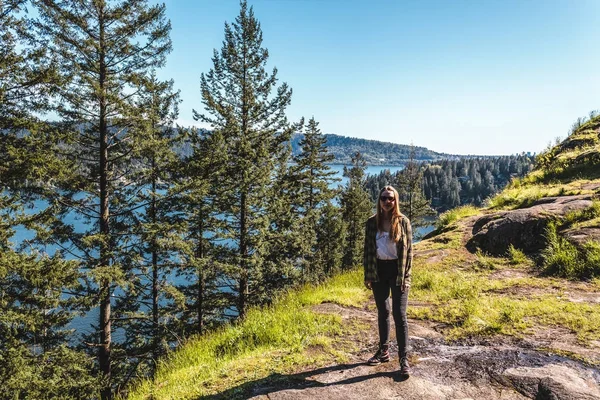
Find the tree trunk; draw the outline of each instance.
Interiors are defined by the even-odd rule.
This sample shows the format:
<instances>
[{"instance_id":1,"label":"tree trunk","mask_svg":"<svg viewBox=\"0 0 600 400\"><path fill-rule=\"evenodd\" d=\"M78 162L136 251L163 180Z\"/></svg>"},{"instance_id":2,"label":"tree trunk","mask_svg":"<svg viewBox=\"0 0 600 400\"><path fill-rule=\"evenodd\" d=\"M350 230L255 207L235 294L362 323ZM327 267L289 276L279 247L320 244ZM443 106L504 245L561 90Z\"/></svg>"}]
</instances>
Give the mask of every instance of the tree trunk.
<instances>
[{"instance_id":1,"label":"tree trunk","mask_svg":"<svg viewBox=\"0 0 600 400\"><path fill-rule=\"evenodd\" d=\"M159 278L158 253L156 239L154 236L151 241L152 265L152 269L153 273L152 278L152 321L153 325L152 329L153 335L153 352L154 364L155 366L159 355L159 312ZM153 224L156 224L156 189L157 185L156 180L156 166L155 159L153 156L151 165L152 181L152 186L150 210L150 218Z\"/></svg>"},{"instance_id":2,"label":"tree trunk","mask_svg":"<svg viewBox=\"0 0 600 400\"><path fill-rule=\"evenodd\" d=\"M242 192L241 197L240 235L240 248L239 250L241 258L241 269L239 285L238 312L241 320L245 317L247 305L248 285L248 269L247 260L248 256L247 235L247 203L246 193Z\"/></svg>"},{"instance_id":3,"label":"tree trunk","mask_svg":"<svg viewBox=\"0 0 600 400\"><path fill-rule=\"evenodd\" d=\"M112 398L110 381L111 375L110 355L111 347L111 287L109 279L103 279L100 286L100 339L99 364L105 380L105 386L102 391L102 400L108 400ZM100 247L100 266L106 267L110 266L109 214L108 171L107 131L106 122L102 117L100 124L101 147L100 156L100 232L105 238ZM105 107L103 105L101 114L104 114Z\"/></svg>"},{"instance_id":4,"label":"tree trunk","mask_svg":"<svg viewBox=\"0 0 600 400\"><path fill-rule=\"evenodd\" d=\"M103 9L99 8L100 52L100 68L99 75L100 105L99 127L100 141L100 219L99 224L100 232L104 239L100 247L100 267L106 267L110 265L109 213L108 160L108 132L106 110L106 75L104 29ZM111 287L109 279L103 279L100 286L100 333L99 366L104 378L104 386L101 392L101 400L112 400L111 381Z\"/></svg>"},{"instance_id":5,"label":"tree trunk","mask_svg":"<svg viewBox=\"0 0 600 400\"><path fill-rule=\"evenodd\" d=\"M202 334L204 330L204 304L205 284L204 273L203 269L199 269L198 271L197 314L197 323L198 333ZM200 215L199 221L198 236L198 246L196 252L196 259L203 259L205 256L204 252L203 239L203 215Z\"/></svg>"}]
</instances>

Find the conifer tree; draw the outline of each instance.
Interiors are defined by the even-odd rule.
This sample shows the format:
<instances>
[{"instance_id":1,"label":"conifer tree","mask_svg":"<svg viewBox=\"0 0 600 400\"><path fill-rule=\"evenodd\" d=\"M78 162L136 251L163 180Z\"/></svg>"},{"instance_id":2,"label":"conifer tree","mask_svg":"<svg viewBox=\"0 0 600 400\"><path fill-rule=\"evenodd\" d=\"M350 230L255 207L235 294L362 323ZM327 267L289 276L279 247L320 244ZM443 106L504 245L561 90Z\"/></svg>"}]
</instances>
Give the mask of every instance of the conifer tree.
<instances>
[{"instance_id":1,"label":"conifer tree","mask_svg":"<svg viewBox=\"0 0 600 400\"><path fill-rule=\"evenodd\" d=\"M356 152L352 158L352 168L344 167L344 177L350 178L341 194L341 203L343 211L343 218L346 223L346 237L344 249L343 264L345 268L350 268L361 263L362 259L363 251L365 228L365 224L372 211L372 203L365 187L365 176L366 162L360 153Z\"/></svg>"},{"instance_id":2,"label":"conifer tree","mask_svg":"<svg viewBox=\"0 0 600 400\"><path fill-rule=\"evenodd\" d=\"M231 267L237 296L237 311L243 319L249 304L259 301L256 293L260 286L259 280L264 270L263 254L260 250L269 224L267 210L271 179L291 134L284 112L291 99L291 89L284 83L277 87L277 69L269 73L265 69L269 54L262 46L262 31L251 7L243 0L240 5L240 12L233 24L225 23L225 38L221 51L214 50L213 67L207 74L201 74L201 91L206 113L195 112L195 118L211 125L212 129L223 137L227 162L224 166L219 186L220 211L227 226L217 234L219 239L231 240L230 253L223 262Z\"/></svg>"},{"instance_id":3,"label":"conifer tree","mask_svg":"<svg viewBox=\"0 0 600 400\"><path fill-rule=\"evenodd\" d=\"M37 42L37 38L30 32L30 21L22 16L27 4L27 0L4 0L0 5L0 129L4 134L19 129L32 129L41 122L32 117L32 112L42 112L48 110L48 99L51 92L51 83L56 81L55 70L45 48Z\"/></svg>"},{"instance_id":4,"label":"conifer tree","mask_svg":"<svg viewBox=\"0 0 600 400\"><path fill-rule=\"evenodd\" d=\"M426 198L423 192L423 172L420 165L415 161L415 149L411 144L411 149L409 155L409 159L402 170L397 176L395 185L398 191L400 199L400 206L401 212L405 214L411 222L413 229L419 227L428 225L428 222L424 218L435 215L435 211L431 207L431 201Z\"/></svg>"},{"instance_id":5,"label":"conifer tree","mask_svg":"<svg viewBox=\"0 0 600 400\"><path fill-rule=\"evenodd\" d=\"M222 157L226 156L225 144L221 135L217 132L210 134L203 130L194 130L190 133L187 145L190 150L188 155L181 160L181 168L180 179L174 189L177 195L174 199L177 203L171 218L180 221L185 225L185 241L188 245L184 253L185 259L179 273L188 284L182 284L178 288L185 296L186 303L181 316L181 332L203 333L208 329L222 322L225 317L224 310L236 299L228 299L228 292L224 290L228 283L227 277L221 269L218 260L230 257L230 250L214 236L223 228L224 222L220 216L218 207L222 170L226 163Z\"/></svg>"},{"instance_id":6,"label":"conifer tree","mask_svg":"<svg viewBox=\"0 0 600 400\"><path fill-rule=\"evenodd\" d=\"M326 146L327 141L318 127L319 123L312 117L305 126L304 134L298 145L303 149L294 159L296 165L297 177L302 183L300 198L302 202L302 208L305 216L320 206L325 202L332 199L335 194L334 190L330 189L330 185L340 179L334 178L335 174L327 164L332 162L335 158L333 154L329 153Z\"/></svg>"},{"instance_id":7,"label":"conifer tree","mask_svg":"<svg viewBox=\"0 0 600 400\"><path fill-rule=\"evenodd\" d=\"M100 395L102 399L112 399L112 307L111 298L117 284L127 282L127 275L131 273L136 247L130 241L129 228L134 219L136 195L129 179L137 165L130 160L140 142L133 125L141 113L136 103L142 78L149 75L150 71L164 64L165 56L172 48L169 37L170 23L165 19L165 5L150 6L146 0L97 1L93 0L34 0L40 15L36 26L47 41L49 48L56 56L60 74L66 82L58 88L57 111L62 119L62 129L70 135L64 140L63 155L66 159L76 160L78 167L72 171L72 176L61 183L61 190L51 204L61 204L63 208L55 213L57 226L68 215L75 215L88 223L86 232L77 232L71 225L55 231L54 241L80 261L89 274L93 304L100 309L97 333L92 345L98 349L98 362L104 385Z\"/></svg>"},{"instance_id":8,"label":"conifer tree","mask_svg":"<svg viewBox=\"0 0 600 400\"><path fill-rule=\"evenodd\" d=\"M287 153L279 161L269 190L269 201L267 205L268 224L264 241L264 246L261 246L260 252L263 259L262 284L258 287L256 292L261 302L270 302L277 291L297 282L300 277L303 281L311 278L307 275L308 256L312 250L313 238L307 225L307 218L303 216L299 209L298 199L300 195L301 183L294 170L287 162Z\"/></svg>"},{"instance_id":9,"label":"conifer tree","mask_svg":"<svg viewBox=\"0 0 600 400\"><path fill-rule=\"evenodd\" d=\"M333 154L329 153L326 146L326 139L318 127L319 123L312 117L305 126L303 119L300 124L304 129L303 136L299 143L301 151L294 159L296 165L290 171L293 176L293 182L298 188L290 202L297 205L297 215L294 219L301 219L303 223L298 226L298 231L305 245L303 255L305 259L305 279L319 279L326 269L332 269L332 265L326 266L331 261L330 256L321 253L330 249L331 244L319 240L317 233L317 223L322 222L320 234L327 235L328 230L332 215L327 215L326 219L321 220L323 209L335 195L335 190L330 188L333 183L340 179L334 178L335 172L331 170L327 163L331 163L334 159Z\"/></svg>"},{"instance_id":10,"label":"conifer tree","mask_svg":"<svg viewBox=\"0 0 600 400\"><path fill-rule=\"evenodd\" d=\"M346 240L346 225L343 219L342 208L330 201L328 201L323 207L319 209L319 217L316 228L316 236L317 248L313 261L326 278L330 276L342 269L343 263L344 251Z\"/></svg>"},{"instance_id":11,"label":"conifer tree","mask_svg":"<svg viewBox=\"0 0 600 400\"><path fill-rule=\"evenodd\" d=\"M52 82L56 77L46 58L46 49L36 44L36 38L29 31L30 22L24 18L25 0L7 0L0 3L0 398L45 399L61 397L67 399L90 397L98 389L98 382L90 376L91 363L86 355L69 347L70 331L66 328L78 303L66 294L81 287L76 263L66 262L57 252L51 258L26 245L17 251L10 242L16 225L25 224L37 215L23 213L24 208L39 195L39 184L59 174L62 166L53 157L53 149L44 138L49 126L34 116L47 111Z\"/></svg>"},{"instance_id":12,"label":"conifer tree","mask_svg":"<svg viewBox=\"0 0 600 400\"><path fill-rule=\"evenodd\" d=\"M138 144L133 148L131 161L138 165L128 177L137 194L134 202L139 210L132 215L134 228L131 233L133 240L137 241L137 256L131 260L135 267L131 273L126 292L115 306L115 329L122 328L125 336L123 346L127 356L135 358L136 362L131 364L129 375L135 373L139 375L153 371L156 360L176 338L172 336L167 325L172 308L166 305L179 296L174 287L166 281L178 266L178 256L185 245L182 241L183 225L169 216L175 209L173 186L179 157L176 151L182 140L181 130L173 129L173 124L178 115L179 93L173 91L173 81L160 81L153 74L140 82L140 94L136 102L141 112L131 129Z\"/></svg>"},{"instance_id":13,"label":"conifer tree","mask_svg":"<svg viewBox=\"0 0 600 400\"><path fill-rule=\"evenodd\" d=\"M0 248L0 398L45 399L57 398L74 399L93 397L99 386L98 380L93 378L91 373L92 363L87 354L68 348L68 340L73 338L66 326L72 319L73 307L77 306L77 300L70 298L64 294L81 289L80 276L76 263L64 261L58 254L52 257L13 252L6 248L4 243Z\"/></svg>"}]
</instances>

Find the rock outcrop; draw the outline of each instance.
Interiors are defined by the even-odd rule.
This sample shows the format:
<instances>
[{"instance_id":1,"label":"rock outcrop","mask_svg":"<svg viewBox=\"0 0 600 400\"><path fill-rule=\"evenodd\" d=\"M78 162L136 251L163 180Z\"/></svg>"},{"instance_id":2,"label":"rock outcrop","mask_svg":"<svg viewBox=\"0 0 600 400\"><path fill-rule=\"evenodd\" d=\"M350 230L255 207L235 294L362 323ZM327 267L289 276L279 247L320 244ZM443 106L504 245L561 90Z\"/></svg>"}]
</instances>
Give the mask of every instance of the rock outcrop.
<instances>
[{"instance_id":1,"label":"rock outcrop","mask_svg":"<svg viewBox=\"0 0 600 400\"><path fill-rule=\"evenodd\" d=\"M467 243L467 248L471 251L478 249L492 255L504 255L511 244L515 247L529 254L537 253L546 246L545 230L549 222L565 215L569 212L586 209L592 205L592 195L579 195L575 196L566 196L550 197L539 199L529 207L508 211L504 211L486 215L480 218L474 223L472 232L473 236Z\"/></svg>"},{"instance_id":2,"label":"rock outcrop","mask_svg":"<svg viewBox=\"0 0 600 400\"><path fill-rule=\"evenodd\" d=\"M571 242L577 246L580 247L585 243L589 241L595 241L600 242L600 226L591 226L575 229L569 229L563 233L566 238Z\"/></svg>"},{"instance_id":3,"label":"rock outcrop","mask_svg":"<svg viewBox=\"0 0 600 400\"><path fill-rule=\"evenodd\" d=\"M540 367L525 367L521 366L514 368L510 368L503 373L503 377L512 383L515 388L521 393L530 398L539 399L570 399L591 400L600 398L600 391L591 371L578 371L566 365L548 364Z\"/></svg>"}]
</instances>

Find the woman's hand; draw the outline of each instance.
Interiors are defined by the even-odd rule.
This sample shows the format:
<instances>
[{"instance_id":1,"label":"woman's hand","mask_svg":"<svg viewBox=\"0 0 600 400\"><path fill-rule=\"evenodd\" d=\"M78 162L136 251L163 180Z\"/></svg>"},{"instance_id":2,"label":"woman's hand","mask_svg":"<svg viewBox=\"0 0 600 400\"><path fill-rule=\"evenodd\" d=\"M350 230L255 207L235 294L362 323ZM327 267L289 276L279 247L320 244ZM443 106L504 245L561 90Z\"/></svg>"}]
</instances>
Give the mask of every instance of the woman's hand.
<instances>
[{"instance_id":1,"label":"woman's hand","mask_svg":"<svg viewBox=\"0 0 600 400\"><path fill-rule=\"evenodd\" d=\"M366 288L370 290L372 289L372 282L368 280L365 280L364 283Z\"/></svg>"}]
</instances>

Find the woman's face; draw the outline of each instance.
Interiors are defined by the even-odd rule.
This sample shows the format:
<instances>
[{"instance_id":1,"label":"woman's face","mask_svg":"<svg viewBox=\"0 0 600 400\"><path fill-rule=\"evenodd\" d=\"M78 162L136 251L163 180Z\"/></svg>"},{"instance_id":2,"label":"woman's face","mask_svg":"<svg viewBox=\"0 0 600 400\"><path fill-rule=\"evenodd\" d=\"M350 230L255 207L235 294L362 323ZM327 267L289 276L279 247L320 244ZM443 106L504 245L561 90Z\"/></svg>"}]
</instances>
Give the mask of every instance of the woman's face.
<instances>
[{"instance_id":1,"label":"woman's face","mask_svg":"<svg viewBox=\"0 0 600 400\"><path fill-rule=\"evenodd\" d=\"M394 192L386 190L381 193L379 198L381 209L387 212L391 211L395 205L395 199Z\"/></svg>"}]
</instances>

